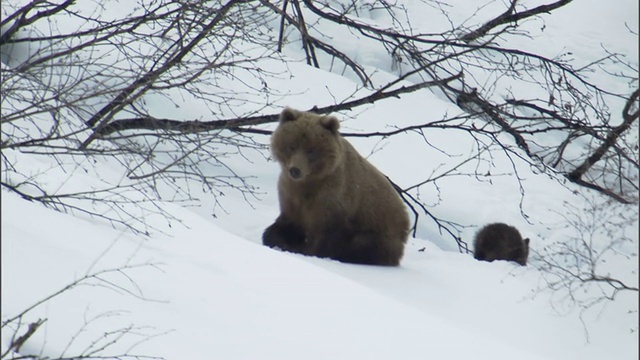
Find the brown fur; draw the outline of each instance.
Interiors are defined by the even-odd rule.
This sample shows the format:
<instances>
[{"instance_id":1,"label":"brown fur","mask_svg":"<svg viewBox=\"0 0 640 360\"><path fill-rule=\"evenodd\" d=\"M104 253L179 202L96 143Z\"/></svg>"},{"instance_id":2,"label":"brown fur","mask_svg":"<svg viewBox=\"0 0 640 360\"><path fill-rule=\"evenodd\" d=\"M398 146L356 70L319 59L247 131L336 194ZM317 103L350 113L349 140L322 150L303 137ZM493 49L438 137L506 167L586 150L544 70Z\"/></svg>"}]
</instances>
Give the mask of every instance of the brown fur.
<instances>
[{"instance_id":1,"label":"brown fur","mask_svg":"<svg viewBox=\"0 0 640 360\"><path fill-rule=\"evenodd\" d=\"M485 261L504 260L514 261L525 267L529 252L529 238L523 240L520 234L516 228L502 223L495 223L484 226L476 235L474 245L474 259Z\"/></svg>"},{"instance_id":2,"label":"brown fur","mask_svg":"<svg viewBox=\"0 0 640 360\"><path fill-rule=\"evenodd\" d=\"M281 172L278 183L280 215L273 224L266 229L263 235L263 244L302 254L330 258L344 262L393 266L398 265L403 253L410 226L409 219L401 199L386 177L358 153L353 146L338 133L339 123L338 118L299 111L287 108L281 113L279 125L272 135L271 144L272 153L281 166Z\"/></svg>"}]
</instances>

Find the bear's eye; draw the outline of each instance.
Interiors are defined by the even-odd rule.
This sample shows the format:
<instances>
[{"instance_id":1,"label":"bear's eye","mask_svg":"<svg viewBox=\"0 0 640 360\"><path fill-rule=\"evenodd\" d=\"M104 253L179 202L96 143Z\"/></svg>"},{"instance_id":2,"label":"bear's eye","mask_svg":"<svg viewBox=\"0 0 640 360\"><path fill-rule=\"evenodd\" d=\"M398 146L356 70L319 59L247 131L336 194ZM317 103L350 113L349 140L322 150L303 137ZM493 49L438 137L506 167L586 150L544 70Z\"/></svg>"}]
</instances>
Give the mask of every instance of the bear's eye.
<instances>
[{"instance_id":1,"label":"bear's eye","mask_svg":"<svg viewBox=\"0 0 640 360\"><path fill-rule=\"evenodd\" d=\"M311 149L306 149L305 152L307 156L310 160L316 160L320 158L321 156L321 151L315 148L309 148Z\"/></svg>"}]
</instances>

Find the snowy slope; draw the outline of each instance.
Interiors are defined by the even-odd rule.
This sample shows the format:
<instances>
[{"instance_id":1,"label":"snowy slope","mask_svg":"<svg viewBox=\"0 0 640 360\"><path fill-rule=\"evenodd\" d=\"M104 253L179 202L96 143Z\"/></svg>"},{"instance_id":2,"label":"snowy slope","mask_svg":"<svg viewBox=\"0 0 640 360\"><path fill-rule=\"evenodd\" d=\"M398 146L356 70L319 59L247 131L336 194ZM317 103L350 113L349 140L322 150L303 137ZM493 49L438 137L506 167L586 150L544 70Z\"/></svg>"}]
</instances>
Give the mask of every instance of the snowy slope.
<instances>
[{"instance_id":1,"label":"snowy slope","mask_svg":"<svg viewBox=\"0 0 640 360\"><path fill-rule=\"evenodd\" d=\"M184 218L190 229L183 228L145 240L24 201L13 194L3 193L2 259L3 313L14 313L84 274L110 268L151 263L158 267L144 267L125 271L134 283L122 282L123 276L107 277L133 292L138 297L100 286L98 281L91 281L92 286L77 288L37 309L25 321L47 316L46 330L28 344L31 350L53 356L82 325L83 320L111 310L121 313L91 324L73 346L80 348L103 332L132 324L143 327L139 332L155 337L137 346L134 353L159 356L169 359L392 359L421 359L428 357L447 359L599 359L615 347L621 358L632 358L635 350L624 335L629 331L620 327L617 339L610 338L607 343L586 345L573 317L556 317L548 313L547 299L529 299L530 285L523 281L531 270L507 263L486 264L476 262L467 256L442 251L433 246L422 252L414 240L400 269L350 265L278 252L232 235L187 210L166 206ZM137 335L124 344L140 340Z\"/></svg>"}]
</instances>

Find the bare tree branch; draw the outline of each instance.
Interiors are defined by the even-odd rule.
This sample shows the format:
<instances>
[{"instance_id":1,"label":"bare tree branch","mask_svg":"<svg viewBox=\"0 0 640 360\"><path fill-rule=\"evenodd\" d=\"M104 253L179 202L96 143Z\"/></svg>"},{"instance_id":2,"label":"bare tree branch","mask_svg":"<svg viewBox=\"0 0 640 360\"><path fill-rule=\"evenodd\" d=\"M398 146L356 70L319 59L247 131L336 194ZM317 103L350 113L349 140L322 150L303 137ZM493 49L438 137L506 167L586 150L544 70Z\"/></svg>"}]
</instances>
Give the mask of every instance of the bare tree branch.
<instances>
[{"instance_id":1,"label":"bare tree branch","mask_svg":"<svg viewBox=\"0 0 640 360\"><path fill-rule=\"evenodd\" d=\"M127 130L137 130L142 129L168 131L180 133L193 133L227 129L231 130L244 131L241 127L255 125L277 122L279 114L265 115L235 119L204 121L185 121L166 119L138 118L116 120L111 122L95 132L101 137L117 132L121 132ZM358 106L369 104L388 98L398 98L403 94L410 93L428 87L440 85L444 83L458 79L462 74L458 74L448 78L436 81L426 82L409 86L403 86L393 90L381 91L376 91L364 97L334 105L320 107L314 106L310 111L322 114L326 114L346 110L350 110Z\"/></svg>"},{"instance_id":2,"label":"bare tree branch","mask_svg":"<svg viewBox=\"0 0 640 360\"><path fill-rule=\"evenodd\" d=\"M46 320L38 319L38 320L28 325L28 328L25 333L16 339L12 339L7 349L0 357L0 359L3 359L13 351L19 353L21 348L24 344L37 330Z\"/></svg>"},{"instance_id":3,"label":"bare tree branch","mask_svg":"<svg viewBox=\"0 0 640 360\"><path fill-rule=\"evenodd\" d=\"M595 164L603 158L603 157L616 143L621 134L629 130L634 121L638 119L640 115L639 111L640 105L640 89L636 89L629 99L628 99L622 112L623 122L618 126L612 128L608 133L606 138L602 144L597 148L593 152L583 163L574 170L566 175L569 180L573 182L580 182L587 171ZM629 202L622 198L618 200L627 203ZM635 106L635 110L631 109Z\"/></svg>"},{"instance_id":4,"label":"bare tree branch","mask_svg":"<svg viewBox=\"0 0 640 360\"><path fill-rule=\"evenodd\" d=\"M231 7L242 1L236 0L231 0L216 11L211 11L216 14L211 21L187 44L179 47L179 50L173 55L161 66L146 73L136 80L129 86L123 90L108 104L101 109L85 122L89 126L93 126L97 125L96 133L100 133L100 128L106 126L111 117L108 113L114 113L140 96L148 89L159 76L180 63L185 56L190 53L197 44L207 36L222 20ZM91 136L81 144L80 148L85 149L94 140L94 136ZM137 91L137 95L133 94ZM102 119L106 116L106 120Z\"/></svg>"},{"instance_id":5,"label":"bare tree branch","mask_svg":"<svg viewBox=\"0 0 640 360\"><path fill-rule=\"evenodd\" d=\"M0 327L5 331L13 331L12 338L6 351L1 355L0 360L12 355L9 359L60 360L93 359L163 359L160 357L134 354L130 351L141 343L165 333L144 335L149 329L128 324L124 327L98 332L102 334L85 346L83 350L79 350L77 354L68 356L66 354L70 349L71 345L78 340L78 335L84 333L93 322L107 316L117 315L117 312L111 311L100 314L85 322L75 335L70 338L69 342L59 355L46 356L41 353L37 354L25 353L29 350L21 351L23 346L47 319L40 319L29 324L24 334L18 337L18 333L22 328L23 319L40 306L49 302L63 294L68 294L75 288L82 286L98 286L124 293L143 300L150 300L143 297L139 288L127 273L132 270L143 267L157 267L151 263L136 265L126 265L119 268L112 268L90 273L68 284L57 291L30 305L18 314L7 319L3 319ZM125 342L126 337L134 337L139 339L132 343L127 351L113 354L108 353L115 345ZM116 281L106 279L110 275L119 275L124 277L130 285L123 285ZM134 286L135 290L130 289L129 286Z\"/></svg>"},{"instance_id":6,"label":"bare tree branch","mask_svg":"<svg viewBox=\"0 0 640 360\"><path fill-rule=\"evenodd\" d=\"M0 46L8 42L18 31L20 29L32 24L41 19L45 19L58 13L66 9L75 2L72 0L68 0L60 4L57 4L48 9L38 12L31 17L27 17L29 12L34 9L38 8L44 4L46 6L51 4L43 0L35 0L26 5L25 6L4 19L0 23L0 27L4 28L10 21L14 23L0 35Z\"/></svg>"},{"instance_id":7,"label":"bare tree branch","mask_svg":"<svg viewBox=\"0 0 640 360\"><path fill-rule=\"evenodd\" d=\"M470 42L486 35L489 31L498 26L511 23L543 13L549 13L554 10L570 3L573 0L562 0L549 4L541 5L529 10L519 12L515 12L516 5L518 0L511 0L511 3L507 11L495 18L487 22L477 29L461 37L461 41Z\"/></svg>"}]
</instances>

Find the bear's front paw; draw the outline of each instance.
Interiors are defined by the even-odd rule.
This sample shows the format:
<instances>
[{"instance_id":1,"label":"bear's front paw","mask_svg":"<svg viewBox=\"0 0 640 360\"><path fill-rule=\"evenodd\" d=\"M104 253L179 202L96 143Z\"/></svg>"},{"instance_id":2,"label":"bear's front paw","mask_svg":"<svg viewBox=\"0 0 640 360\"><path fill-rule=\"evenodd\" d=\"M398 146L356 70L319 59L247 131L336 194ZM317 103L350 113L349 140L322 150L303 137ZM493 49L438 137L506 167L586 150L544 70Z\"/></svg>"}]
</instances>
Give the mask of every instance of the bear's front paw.
<instances>
[{"instance_id":1,"label":"bear's front paw","mask_svg":"<svg viewBox=\"0 0 640 360\"><path fill-rule=\"evenodd\" d=\"M300 252L305 245L305 236L303 231L294 225L282 224L276 222L266 229L263 234L263 245L288 251Z\"/></svg>"},{"instance_id":2,"label":"bear's front paw","mask_svg":"<svg viewBox=\"0 0 640 360\"><path fill-rule=\"evenodd\" d=\"M278 248L282 249L282 246L285 242L284 238L271 227L268 227L263 234L262 241L263 239L263 245L274 248Z\"/></svg>"}]
</instances>

